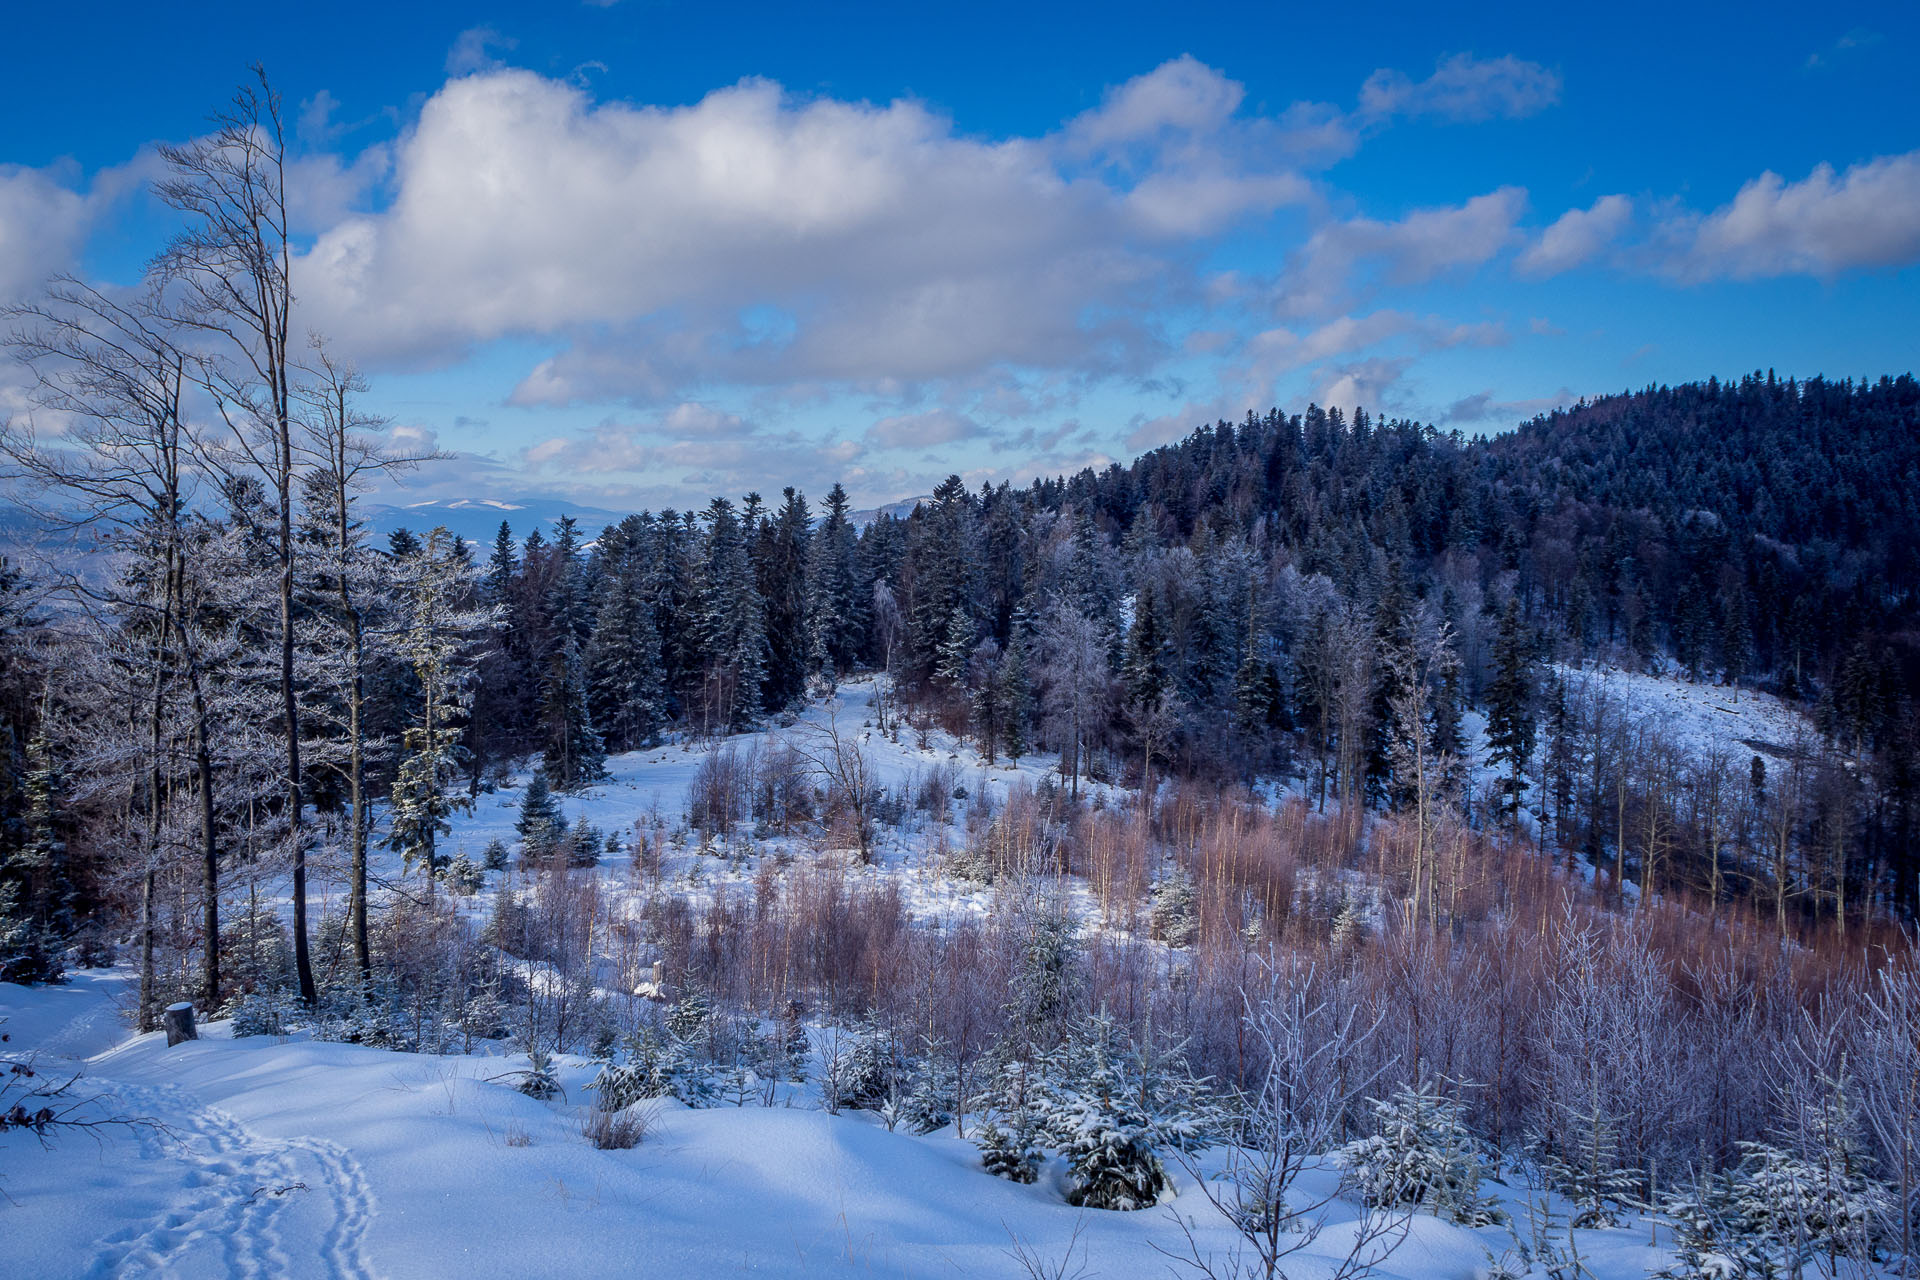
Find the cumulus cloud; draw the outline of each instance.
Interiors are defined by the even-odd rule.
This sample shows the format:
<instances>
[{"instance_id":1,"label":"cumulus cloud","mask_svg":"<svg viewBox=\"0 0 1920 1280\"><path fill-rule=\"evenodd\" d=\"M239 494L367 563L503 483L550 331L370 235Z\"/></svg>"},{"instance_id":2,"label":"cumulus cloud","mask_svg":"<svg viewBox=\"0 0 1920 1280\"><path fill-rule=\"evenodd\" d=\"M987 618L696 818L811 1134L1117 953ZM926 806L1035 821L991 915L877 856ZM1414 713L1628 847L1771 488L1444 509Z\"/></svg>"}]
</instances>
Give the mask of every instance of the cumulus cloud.
<instances>
[{"instance_id":1,"label":"cumulus cloud","mask_svg":"<svg viewBox=\"0 0 1920 1280\"><path fill-rule=\"evenodd\" d=\"M1372 412L1397 411L1404 406L1395 391L1413 361L1406 357L1377 357L1324 370L1315 382L1314 399L1317 403L1349 409L1365 408Z\"/></svg>"},{"instance_id":2,"label":"cumulus cloud","mask_svg":"<svg viewBox=\"0 0 1920 1280\"><path fill-rule=\"evenodd\" d=\"M83 243L94 212L94 202L48 170L0 164L0 303L18 302L30 295L52 274L71 267Z\"/></svg>"},{"instance_id":3,"label":"cumulus cloud","mask_svg":"<svg viewBox=\"0 0 1920 1280\"><path fill-rule=\"evenodd\" d=\"M502 66L494 51L508 52L517 47L517 39L504 35L490 26L477 26L463 31L457 36L446 57L445 70L449 76L457 77L490 71Z\"/></svg>"},{"instance_id":4,"label":"cumulus cloud","mask_svg":"<svg viewBox=\"0 0 1920 1280\"><path fill-rule=\"evenodd\" d=\"M1457 205L1415 210L1399 220L1381 221L1362 217L1331 223L1315 231L1282 278L1278 305L1285 315L1311 315L1332 312L1348 304L1356 278L1368 272L1387 284L1402 286L1422 284L1449 271L1480 266L1507 246L1528 200L1524 188L1505 186Z\"/></svg>"},{"instance_id":5,"label":"cumulus cloud","mask_svg":"<svg viewBox=\"0 0 1920 1280\"><path fill-rule=\"evenodd\" d=\"M938 409L927 412L887 417L875 422L866 433L866 441L880 448L908 448L937 446L972 438L981 434L979 426L968 417L949 409Z\"/></svg>"},{"instance_id":6,"label":"cumulus cloud","mask_svg":"<svg viewBox=\"0 0 1920 1280\"><path fill-rule=\"evenodd\" d=\"M949 122L914 103L794 102L770 82L747 81L677 109L593 104L576 88L515 70L455 79L430 100L394 156L394 196L384 212L350 219L324 233L299 265L301 295L328 328L372 354L455 357L468 344L514 333L574 334L575 347L537 371L515 397L526 404L627 392L653 398L705 382L945 376L1003 361L1102 367L1128 364L1154 345L1140 307L1165 277L1166 263L1139 244L1147 229L1103 182L1065 177L1033 140L988 143L956 135ZM742 312L771 303L792 313L794 327L770 338L742 322Z\"/></svg>"},{"instance_id":7,"label":"cumulus cloud","mask_svg":"<svg viewBox=\"0 0 1920 1280\"><path fill-rule=\"evenodd\" d=\"M1101 106L1073 120L1066 132L1072 144L1092 151L1159 137L1170 132L1190 134L1212 132L1224 125L1239 108L1244 97L1244 86L1185 54L1106 92Z\"/></svg>"},{"instance_id":8,"label":"cumulus cloud","mask_svg":"<svg viewBox=\"0 0 1920 1280\"><path fill-rule=\"evenodd\" d=\"M1632 201L1622 195L1608 195L1599 199L1590 208L1569 210L1547 228L1517 258L1516 267L1521 274L1536 278L1546 278L1585 264L1612 245L1629 224L1633 215Z\"/></svg>"},{"instance_id":9,"label":"cumulus cloud","mask_svg":"<svg viewBox=\"0 0 1920 1280\"><path fill-rule=\"evenodd\" d=\"M1794 183L1769 170L1744 185L1730 203L1704 217L1682 213L1670 217L1661 230L1668 248L1664 266L1672 275L1691 280L1720 278L1749 279L1797 274L1828 278L1853 270L1903 267L1920 260L1920 154L1919 150L1848 166L1843 172L1823 163Z\"/></svg>"},{"instance_id":10,"label":"cumulus cloud","mask_svg":"<svg viewBox=\"0 0 1920 1280\"><path fill-rule=\"evenodd\" d=\"M1417 83L1398 69L1376 70L1361 87L1359 114L1365 118L1428 117L1457 122L1482 121L1495 118L1521 118L1538 112L1557 103L1562 85L1560 75L1543 66L1511 56L1483 60L1463 52L1440 60L1433 74Z\"/></svg>"}]
</instances>

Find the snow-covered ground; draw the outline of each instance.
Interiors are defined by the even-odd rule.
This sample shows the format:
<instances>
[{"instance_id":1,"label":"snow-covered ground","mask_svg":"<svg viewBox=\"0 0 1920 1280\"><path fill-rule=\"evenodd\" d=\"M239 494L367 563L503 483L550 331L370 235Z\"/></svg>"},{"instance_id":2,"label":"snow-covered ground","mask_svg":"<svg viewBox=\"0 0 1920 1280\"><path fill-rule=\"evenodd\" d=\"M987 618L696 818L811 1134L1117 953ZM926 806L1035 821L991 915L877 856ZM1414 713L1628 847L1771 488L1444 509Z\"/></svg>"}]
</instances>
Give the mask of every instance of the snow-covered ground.
<instances>
[{"instance_id":1,"label":"snow-covered ground","mask_svg":"<svg viewBox=\"0 0 1920 1280\"><path fill-rule=\"evenodd\" d=\"M296 1039L231 1039L217 1022L202 1040L168 1048L161 1034L126 1037L113 1014L124 973L81 973L68 988L0 987L10 1053L41 1047L43 1067L83 1072L74 1089L98 1116L140 1117L152 1124L65 1135L49 1149L19 1131L0 1139L0 1271L23 1277L461 1277L898 1276L1024 1276L1014 1245L1055 1264L1072 1252L1081 1274L1118 1277L1169 1273L1164 1249L1183 1250L1182 1220L1206 1253L1230 1249L1233 1234L1183 1171L1160 1207L1131 1213L1073 1209L1050 1178L1023 1187L984 1174L971 1142L888 1132L869 1116L793 1106L689 1110L669 1101L645 1141L631 1150L597 1150L580 1135L588 1065L572 1060L562 1073L568 1097L543 1104L496 1078L525 1061L494 1056L432 1057ZM1514 1243L1505 1228L1465 1230L1422 1215L1377 1275L1425 1280L1471 1280ZM1672 1259L1641 1226L1579 1234L1580 1253L1596 1280L1636 1278ZM1344 1203L1288 1275L1330 1276L1355 1215Z\"/></svg>"},{"instance_id":2,"label":"snow-covered ground","mask_svg":"<svg viewBox=\"0 0 1920 1280\"><path fill-rule=\"evenodd\" d=\"M585 822L630 846L636 827L663 837L659 890L702 903L721 885L750 886L764 858L834 856L859 877L893 880L914 919L938 921L985 911L991 900L985 885L951 875L944 856L964 846L967 811L977 797L988 797L997 811L1012 789L1059 782L1057 754L1037 753L989 765L971 745L935 727L925 732L900 724L891 736L879 732L873 703L877 685L869 678L842 684L832 702L811 704L794 722L714 741L689 738L608 758L608 778L575 794L555 796L569 823ZM803 836L755 835L752 819L741 822L726 843L716 842L686 828L689 790L704 760L715 751L734 751L741 759L786 743L821 752L830 722L845 742L857 743L877 783L905 801L906 815L898 825L879 824L870 867L858 867L851 851L823 848ZM504 785L478 797L470 811L452 816L452 834L441 839L442 854L465 855L478 865L489 842L497 839L517 853L515 825L532 772L523 768ZM637 904L640 897L629 861L605 861L595 870L609 899ZM944 770L962 793L941 814L919 810L913 804L925 781ZM371 868L376 881L402 885L406 876L397 855L376 848ZM1081 792L1095 803L1122 803L1130 793L1082 778ZM466 907L467 913L483 917L504 878L496 873ZM264 886L269 893L284 892L284 884Z\"/></svg>"},{"instance_id":3,"label":"snow-covered ground","mask_svg":"<svg viewBox=\"0 0 1920 1280\"><path fill-rule=\"evenodd\" d=\"M1742 763L1754 754L1775 755L1796 749L1796 743L1817 740L1817 731L1803 713L1769 693L1705 683L1692 683L1673 675L1652 675L1613 668L1556 666L1555 670L1567 683L1570 692L1601 698L1613 712L1624 711L1630 721L1643 722L1684 753L1698 757L1718 748L1734 763Z\"/></svg>"}]
</instances>

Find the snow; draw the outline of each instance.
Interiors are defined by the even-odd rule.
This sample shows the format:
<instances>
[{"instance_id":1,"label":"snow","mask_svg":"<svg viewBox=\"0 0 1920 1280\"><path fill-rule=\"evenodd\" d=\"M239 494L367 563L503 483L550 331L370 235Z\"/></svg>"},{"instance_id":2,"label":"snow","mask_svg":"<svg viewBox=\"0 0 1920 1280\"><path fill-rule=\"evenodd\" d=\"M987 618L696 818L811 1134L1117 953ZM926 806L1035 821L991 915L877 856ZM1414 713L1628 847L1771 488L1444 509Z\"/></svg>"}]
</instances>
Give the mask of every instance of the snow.
<instances>
[{"instance_id":1,"label":"snow","mask_svg":"<svg viewBox=\"0 0 1920 1280\"><path fill-rule=\"evenodd\" d=\"M985 886L946 874L941 855L965 846L964 819L973 796L987 796L998 807L1016 786L1039 787L1050 774L1058 782L1058 755L1039 752L989 767L971 745L937 728L928 729L924 748L917 729L902 725L893 739L878 731L874 707L877 685L872 677L841 684L831 704L813 703L793 722L710 742L683 738L655 748L610 756L607 779L578 793L555 796L570 823L584 822L628 841L637 825L683 839L664 848L660 881L664 891L704 903L720 885L751 886L760 858L789 854L804 862L822 853L801 836L755 837L750 820L739 825L730 842L702 851L699 832L684 832L688 791L704 759L713 752L765 750L781 742L816 741L831 719L843 737L857 742L879 784L907 798L910 812L899 828L883 825L876 833L872 867L854 867L857 876L894 882L914 919L937 922L984 913L992 900ZM517 850L516 822L531 770L523 770L502 787L478 797L472 811L452 817L452 833L441 840L441 853L478 862L494 838ZM956 800L944 815L912 811L913 795L933 771L950 769L969 798ZM640 902L630 866L624 859L597 867L602 891L615 901ZM377 882L406 883L398 856L376 847L371 867ZM1116 804L1129 793L1082 778L1081 793L1097 804ZM503 877L494 873L466 910L483 917ZM844 861L854 862L852 850L825 850Z\"/></svg>"},{"instance_id":2,"label":"snow","mask_svg":"<svg viewBox=\"0 0 1920 1280\"><path fill-rule=\"evenodd\" d=\"M1169 1263L1157 1250L1185 1248L1176 1213L1206 1252L1229 1249L1233 1236L1184 1171L1175 1170L1176 1197L1132 1214L1074 1209L1062 1200L1057 1175L1025 1187L985 1175L970 1141L889 1133L863 1113L832 1115L800 1105L691 1111L670 1103L638 1148L598 1151L579 1132L590 1063L562 1060L568 1099L539 1103L497 1078L525 1059L420 1056L310 1040L230 1039L226 1022L210 1023L204 1039L168 1048L162 1035L124 1036L99 1048L126 973L82 973L70 988L0 987L0 1011L17 1052L35 1047L84 1076L74 1089L101 1115L140 1116L157 1124L62 1138L49 1149L17 1131L0 1138L0 1209L10 1274L40 1277L91 1276L686 1276L740 1271L773 1276L1022 1276L1013 1243L1056 1261L1073 1248L1090 1275L1160 1274ZM1503 1228L1468 1230L1421 1215L1379 1275L1468 1280L1512 1243ZM1671 1256L1649 1247L1646 1227L1580 1234L1583 1255L1599 1280L1640 1275ZM1357 1215L1343 1202L1290 1276L1329 1276ZM1334 1175L1310 1173L1322 1191Z\"/></svg>"},{"instance_id":3,"label":"snow","mask_svg":"<svg viewBox=\"0 0 1920 1280\"><path fill-rule=\"evenodd\" d=\"M1640 673L1604 666L1556 666L1556 671L1567 680L1570 694L1581 692L1601 697L1616 711L1624 709L1630 721L1642 722L1688 755L1701 759L1716 749L1724 752L1731 763L1742 764L1754 754L1779 756L1798 749L1797 743L1818 738L1815 728L1800 710L1767 693L1706 683L1694 683L1675 676Z\"/></svg>"}]
</instances>

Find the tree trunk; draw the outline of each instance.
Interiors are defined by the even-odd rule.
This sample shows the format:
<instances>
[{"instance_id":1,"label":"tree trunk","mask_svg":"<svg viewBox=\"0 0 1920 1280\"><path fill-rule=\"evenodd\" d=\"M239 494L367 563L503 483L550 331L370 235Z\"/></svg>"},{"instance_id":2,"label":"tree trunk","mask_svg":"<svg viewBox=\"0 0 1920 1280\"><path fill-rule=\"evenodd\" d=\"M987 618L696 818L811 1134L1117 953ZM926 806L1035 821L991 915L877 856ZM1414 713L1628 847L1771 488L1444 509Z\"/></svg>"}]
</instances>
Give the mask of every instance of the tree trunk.
<instances>
[{"instance_id":1,"label":"tree trunk","mask_svg":"<svg viewBox=\"0 0 1920 1280\"><path fill-rule=\"evenodd\" d=\"M155 957L155 899L157 884L157 870L149 866L143 881L141 905L141 955L139 1029L143 1032L151 1031L155 1026L154 1011L156 988Z\"/></svg>"},{"instance_id":2,"label":"tree trunk","mask_svg":"<svg viewBox=\"0 0 1920 1280\"><path fill-rule=\"evenodd\" d=\"M183 1001L168 1006L163 1015L163 1022L169 1048L187 1041L198 1039L193 1004Z\"/></svg>"}]
</instances>

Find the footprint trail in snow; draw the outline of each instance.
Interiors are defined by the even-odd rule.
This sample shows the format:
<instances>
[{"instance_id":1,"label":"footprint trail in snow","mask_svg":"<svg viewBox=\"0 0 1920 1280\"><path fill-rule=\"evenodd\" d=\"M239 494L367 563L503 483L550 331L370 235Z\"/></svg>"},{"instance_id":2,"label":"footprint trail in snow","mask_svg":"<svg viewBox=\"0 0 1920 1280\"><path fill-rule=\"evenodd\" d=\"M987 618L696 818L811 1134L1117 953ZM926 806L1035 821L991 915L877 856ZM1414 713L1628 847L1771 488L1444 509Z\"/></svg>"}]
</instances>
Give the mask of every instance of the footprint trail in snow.
<instances>
[{"instance_id":1,"label":"footprint trail in snow","mask_svg":"<svg viewBox=\"0 0 1920 1280\"><path fill-rule=\"evenodd\" d=\"M165 1130L139 1129L142 1158L186 1165L181 1194L155 1222L115 1233L102 1240L88 1274L101 1277L218 1275L260 1280L295 1274L338 1280L375 1280L364 1246L374 1211L373 1193L357 1160L340 1146L311 1136L281 1141L256 1136L225 1112L201 1105L182 1089L160 1085L115 1087L114 1094L129 1113L164 1118Z\"/></svg>"}]
</instances>

